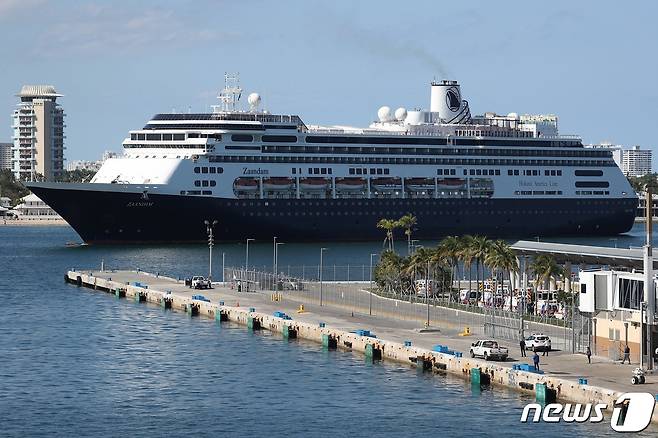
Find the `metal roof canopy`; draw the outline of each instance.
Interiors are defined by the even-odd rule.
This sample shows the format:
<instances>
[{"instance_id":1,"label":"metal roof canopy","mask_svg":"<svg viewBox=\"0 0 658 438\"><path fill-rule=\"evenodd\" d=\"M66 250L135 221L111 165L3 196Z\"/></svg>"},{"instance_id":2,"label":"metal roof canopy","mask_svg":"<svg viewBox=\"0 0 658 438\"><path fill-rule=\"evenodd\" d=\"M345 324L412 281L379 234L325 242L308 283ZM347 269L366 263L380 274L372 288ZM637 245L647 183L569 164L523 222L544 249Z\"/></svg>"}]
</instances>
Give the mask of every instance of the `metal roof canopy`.
<instances>
[{"instance_id":1,"label":"metal roof canopy","mask_svg":"<svg viewBox=\"0 0 658 438\"><path fill-rule=\"evenodd\" d=\"M644 250L642 247L636 248L616 248L568 244L530 241L522 241L511 244L511 248L519 255L532 256L544 254L553 256L558 263L570 262L574 264L604 265L639 269L643 270L643 256ZM657 260L655 256L653 261L655 269L657 266Z\"/></svg>"}]
</instances>

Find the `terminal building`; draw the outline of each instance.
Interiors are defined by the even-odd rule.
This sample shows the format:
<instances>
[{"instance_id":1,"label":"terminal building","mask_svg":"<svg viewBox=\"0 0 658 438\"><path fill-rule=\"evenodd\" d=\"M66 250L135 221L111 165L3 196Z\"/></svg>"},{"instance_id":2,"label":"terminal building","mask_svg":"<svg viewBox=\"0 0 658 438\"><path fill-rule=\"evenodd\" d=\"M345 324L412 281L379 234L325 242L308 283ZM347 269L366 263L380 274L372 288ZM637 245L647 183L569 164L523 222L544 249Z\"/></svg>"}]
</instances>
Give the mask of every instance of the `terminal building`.
<instances>
[{"instance_id":1,"label":"terminal building","mask_svg":"<svg viewBox=\"0 0 658 438\"><path fill-rule=\"evenodd\" d=\"M34 181L42 178L49 182L56 179L62 174L64 167L64 111L57 102L57 98L63 95L58 94L53 86L47 85L24 85L16 96L21 98L12 116L13 142L11 164L11 168L16 178L25 181Z\"/></svg>"}]
</instances>

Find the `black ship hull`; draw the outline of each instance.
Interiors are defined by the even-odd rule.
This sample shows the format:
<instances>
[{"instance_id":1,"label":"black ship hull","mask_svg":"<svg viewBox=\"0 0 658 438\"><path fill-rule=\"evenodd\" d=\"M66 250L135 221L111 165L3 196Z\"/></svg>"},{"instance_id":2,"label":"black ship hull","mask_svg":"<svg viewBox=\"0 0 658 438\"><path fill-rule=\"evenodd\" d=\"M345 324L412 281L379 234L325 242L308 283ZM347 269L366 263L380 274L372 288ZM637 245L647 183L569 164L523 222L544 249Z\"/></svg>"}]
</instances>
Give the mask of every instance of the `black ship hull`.
<instances>
[{"instance_id":1,"label":"black ship hull","mask_svg":"<svg viewBox=\"0 0 658 438\"><path fill-rule=\"evenodd\" d=\"M637 206L637 198L615 199L310 199L227 199L204 196L182 196L92 189L88 183L84 189L77 185L34 183L29 188L69 223L87 244L197 242L206 240L205 220L218 220L215 230L217 241L242 241L246 239L271 240L273 236L288 242L311 241L362 241L383 239L384 232L375 226L381 218L398 218L407 213L417 216L418 224L413 238L436 240L448 235L472 234L500 238L531 238L538 237L615 235L629 231L633 225Z\"/></svg>"}]
</instances>

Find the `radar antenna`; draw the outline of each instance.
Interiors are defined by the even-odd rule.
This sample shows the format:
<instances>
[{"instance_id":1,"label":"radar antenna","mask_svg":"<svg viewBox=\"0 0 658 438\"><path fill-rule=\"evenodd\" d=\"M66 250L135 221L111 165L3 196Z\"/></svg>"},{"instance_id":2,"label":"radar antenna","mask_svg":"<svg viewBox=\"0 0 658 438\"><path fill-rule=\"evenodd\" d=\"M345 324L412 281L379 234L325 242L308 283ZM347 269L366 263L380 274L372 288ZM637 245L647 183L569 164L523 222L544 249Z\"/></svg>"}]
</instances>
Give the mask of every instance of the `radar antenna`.
<instances>
[{"instance_id":1,"label":"radar antenna","mask_svg":"<svg viewBox=\"0 0 658 438\"><path fill-rule=\"evenodd\" d=\"M230 74L225 72L225 87L217 96L221 103L221 111L228 112L232 112L236 111L236 107L242 93L242 89L239 84L239 73ZM217 111L217 106L213 106L214 110Z\"/></svg>"}]
</instances>

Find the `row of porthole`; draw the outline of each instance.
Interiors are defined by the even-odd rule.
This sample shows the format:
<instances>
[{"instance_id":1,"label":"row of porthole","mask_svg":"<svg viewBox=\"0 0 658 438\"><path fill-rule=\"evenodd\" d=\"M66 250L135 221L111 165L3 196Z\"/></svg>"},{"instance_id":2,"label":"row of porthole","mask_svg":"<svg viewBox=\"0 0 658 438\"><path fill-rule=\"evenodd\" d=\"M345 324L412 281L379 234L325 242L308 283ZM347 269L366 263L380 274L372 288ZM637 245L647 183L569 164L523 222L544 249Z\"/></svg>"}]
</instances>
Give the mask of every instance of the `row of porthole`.
<instances>
[{"instance_id":1,"label":"row of porthole","mask_svg":"<svg viewBox=\"0 0 658 438\"><path fill-rule=\"evenodd\" d=\"M318 207L322 206L331 207L349 206L354 207L374 207L375 203L361 202L363 201L353 202L346 202L342 201L332 202L312 202L300 202L303 206L308 207L314 206ZM453 205L462 207L469 206L486 206L491 204L491 202L483 201L459 202L450 201L441 204L447 206ZM413 205L404 205L407 203L399 203L387 201L382 203L377 203L378 205L406 207L427 206L431 206L435 202L424 201L426 202L414 202ZM262 203L256 202L235 201L233 206L250 207L263 207ZM276 202L268 201L265 206L276 207ZM287 201L285 206L293 206L293 202ZM227 207L232 205L231 201L227 202Z\"/></svg>"},{"instance_id":2,"label":"row of porthole","mask_svg":"<svg viewBox=\"0 0 658 438\"><path fill-rule=\"evenodd\" d=\"M248 216L343 216L380 216L378 217L389 216L402 215L406 213L401 211L393 212L372 211L336 212L332 211L300 212L262 212L249 212ZM506 214L523 215L528 215L561 214L565 215L592 214L614 214L615 212L611 210L601 211L592 211L588 210L578 211L562 211L558 213L555 211L533 210L524 210ZM458 211L438 211L418 211L414 213L421 216L454 215L491 215L492 212L487 210L478 210L465 213ZM500 211L495 214L505 214ZM242 216L248 215L243 211Z\"/></svg>"}]
</instances>

